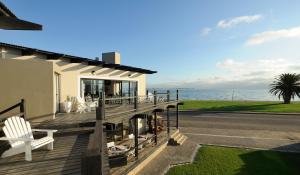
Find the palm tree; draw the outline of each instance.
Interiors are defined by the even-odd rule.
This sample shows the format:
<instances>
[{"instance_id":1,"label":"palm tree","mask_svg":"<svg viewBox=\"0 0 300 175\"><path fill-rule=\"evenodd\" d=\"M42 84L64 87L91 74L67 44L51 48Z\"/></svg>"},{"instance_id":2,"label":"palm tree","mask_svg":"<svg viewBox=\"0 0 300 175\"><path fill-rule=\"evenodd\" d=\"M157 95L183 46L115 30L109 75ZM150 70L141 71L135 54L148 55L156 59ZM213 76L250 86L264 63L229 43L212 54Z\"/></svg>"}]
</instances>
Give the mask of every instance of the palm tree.
<instances>
[{"instance_id":1,"label":"palm tree","mask_svg":"<svg viewBox=\"0 0 300 175\"><path fill-rule=\"evenodd\" d=\"M296 74L284 73L285 74L281 74L278 78L275 78L275 81L270 85L271 89L268 91L272 94L279 97L279 99L282 97L284 101L284 104L290 104L291 99L294 99L295 96L298 96L300 99L300 74Z\"/></svg>"}]
</instances>

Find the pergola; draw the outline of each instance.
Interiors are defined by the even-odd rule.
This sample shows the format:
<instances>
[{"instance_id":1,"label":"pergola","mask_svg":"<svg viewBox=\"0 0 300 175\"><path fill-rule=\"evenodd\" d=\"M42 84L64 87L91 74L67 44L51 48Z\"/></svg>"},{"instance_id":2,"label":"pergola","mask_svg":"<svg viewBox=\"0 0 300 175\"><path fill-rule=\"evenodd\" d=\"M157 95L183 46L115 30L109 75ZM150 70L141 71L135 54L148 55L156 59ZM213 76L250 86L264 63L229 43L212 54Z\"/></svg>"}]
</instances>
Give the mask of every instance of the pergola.
<instances>
[{"instance_id":1,"label":"pergola","mask_svg":"<svg viewBox=\"0 0 300 175\"><path fill-rule=\"evenodd\" d=\"M12 13L0 0L0 29L11 30L42 30L42 25L19 19L14 13Z\"/></svg>"}]
</instances>

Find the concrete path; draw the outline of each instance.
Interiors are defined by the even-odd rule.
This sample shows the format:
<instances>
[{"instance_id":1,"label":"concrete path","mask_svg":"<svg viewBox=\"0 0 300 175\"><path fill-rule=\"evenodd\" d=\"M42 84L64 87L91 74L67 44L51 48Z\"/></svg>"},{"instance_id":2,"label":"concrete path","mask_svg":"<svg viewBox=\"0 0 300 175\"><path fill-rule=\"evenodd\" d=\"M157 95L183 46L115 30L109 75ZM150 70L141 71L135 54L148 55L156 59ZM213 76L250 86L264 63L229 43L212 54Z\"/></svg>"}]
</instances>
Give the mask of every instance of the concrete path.
<instances>
[{"instance_id":1,"label":"concrete path","mask_svg":"<svg viewBox=\"0 0 300 175\"><path fill-rule=\"evenodd\" d=\"M188 138L181 146L168 146L155 158L143 169L137 174L144 175L160 175L165 174L172 164L173 165L191 163L198 149L199 145Z\"/></svg>"}]
</instances>

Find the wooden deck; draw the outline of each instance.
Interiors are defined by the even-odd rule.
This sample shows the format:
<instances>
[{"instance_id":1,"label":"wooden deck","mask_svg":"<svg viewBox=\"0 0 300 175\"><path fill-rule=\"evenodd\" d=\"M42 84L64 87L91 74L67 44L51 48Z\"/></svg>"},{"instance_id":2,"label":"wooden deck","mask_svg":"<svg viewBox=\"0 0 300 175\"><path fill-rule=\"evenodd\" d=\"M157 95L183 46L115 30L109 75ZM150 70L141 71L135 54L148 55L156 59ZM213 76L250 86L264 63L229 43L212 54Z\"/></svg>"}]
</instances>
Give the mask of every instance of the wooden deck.
<instances>
[{"instance_id":1,"label":"wooden deck","mask_svg":"<svg viewBox=\"0 0 300 175\"><path fill-rule=\"evenodd\" d=\"M86 151L89 140L89 134L74 134L70 135L55 136L54 149L52 152L45 149L33 150L32 155L33 161L27 163L24 159L25 154L21 154L6 158L0 158L0 174L25 175L45 174L49 175L54 174L81 174L81 159L82 153ZM177 101L160 103L155 106L152 104L140 104L137 110L136 110L130 105L108 106L105 110L105 122L121 122L129 119L137 114L151 113L156 109L165 109L171 105L177 105ZM82 124L94 124L96 120L96 116L95 112L81 114L77 113L63 114L57 114L56 119L42 122L37 122L31 121L33 127L42 126L46 128L54 128L60 131L66 128L75 129L82 129ZM127 166L110 169L112 174L123 174L128 171L137 164L145 157L149 156L156 148L153 144L141 151L138 161L130 161ZM167 135L162 133L159 137L159 143L163 142L167 140ZM3 147L0 143L0 154Z\"/></svg>"},{"instance_id":2,"label":"wooden deck","mask_svg":"<svg viewBox=\"0 0 300 175\"><path fill-rule=\"evenodd\" d=\"M6 158L0 158L0 174L21 175L35 175L43 174L47 175L62 174L66 175L69 174L81 174L81 153L86 150L86 147L88 143L88 133L83 135L79 135L60 137L55 137L54 147L54 151L49 151L41 148L33 151L33 161L29 162L24 161L24 154L21 154Z\"/></svg>"},{"instance_id":3,"label":"wooden deck","mask_svg":"<svg viewBox=\"0 0 300 175\"><path fill-rule=\"evenodd\" d=\"M24 154L21 154L6 158L0 158L0 174L19 175L58 175L81 174L81 158L82 152L86 151L87 146L88 144L89 134L83 134L79 135L67 136L59 137L55 137L54 148L53 152L42 148L33 151L33 160L30 162L26 162L24 159ZM121 175L129 171L137 165L142 160L149 156L156 148L155 144L152 143L147 146L141 150L139 150L139 161L135 161L135 160L131 158L126 166L117 167L111 169L111 174L117 175ZM158 144L164 144L167 140L167 136L166 132L163 132L157 136L159 140Z\"/></svg>"}]
</instances>

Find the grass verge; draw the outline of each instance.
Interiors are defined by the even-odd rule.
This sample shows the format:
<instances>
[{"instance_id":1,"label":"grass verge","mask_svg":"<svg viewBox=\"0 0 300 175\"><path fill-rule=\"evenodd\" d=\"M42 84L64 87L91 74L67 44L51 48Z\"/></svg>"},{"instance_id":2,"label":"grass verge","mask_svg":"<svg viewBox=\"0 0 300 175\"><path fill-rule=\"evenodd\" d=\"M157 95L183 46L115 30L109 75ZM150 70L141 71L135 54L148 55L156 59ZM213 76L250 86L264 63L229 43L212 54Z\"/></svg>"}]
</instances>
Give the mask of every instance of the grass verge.
<instances>
[{"instance_id":1,"label":"grass verge","mask_svg":"<svg viewBox=\"0 0 300 175\"><path fill-rule=\"evenodd\" d=\"M300 102L294 102L290 104L283 104L279 102L268 102L246 101L223 101L193 100L186 100L188 101L184 101L184 105L179 108L183 110L188 110L197 109L205 111L218 111L239 112L266 112L285 113L300 113Z\"/></svg>"},{"instance_id":2,"label":"grass verge","mask_svg":"<svg viewBox=\"0 0 300 175\"><path fill-rule=\"evenodd\" d=\"M191 164L185 165L181 165L173 167L168 171L167 175L300 175L300 153L287 153L271 151L253 150L236 148L232 148L212 146L202 146L199 150L195 158L195 161Z\"/></svg>"}]
</instances>

